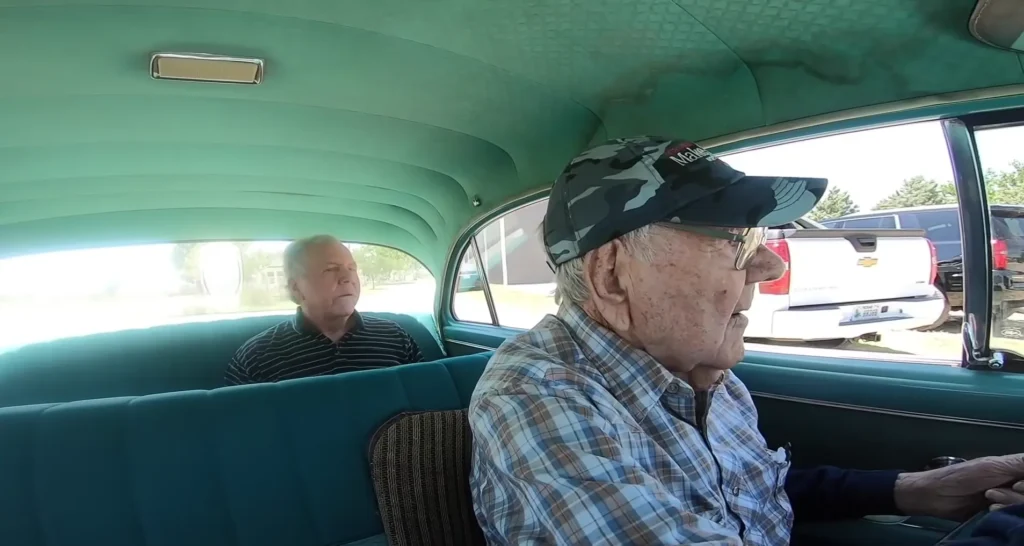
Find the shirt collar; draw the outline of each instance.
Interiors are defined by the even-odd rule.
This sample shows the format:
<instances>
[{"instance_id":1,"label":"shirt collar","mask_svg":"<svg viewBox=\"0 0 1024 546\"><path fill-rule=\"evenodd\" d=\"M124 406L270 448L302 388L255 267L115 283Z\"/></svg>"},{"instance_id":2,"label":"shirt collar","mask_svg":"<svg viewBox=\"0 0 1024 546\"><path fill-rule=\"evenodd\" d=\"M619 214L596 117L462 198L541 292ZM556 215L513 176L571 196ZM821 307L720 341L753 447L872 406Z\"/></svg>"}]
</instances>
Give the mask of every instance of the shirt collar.
<instances>
[{"instance_id":1,"label":"shirt collar","mask_svg":"<svg viewBox=\"0 0 1024 546\"><path fill-rule=\"evenodd\" d=\"M574 304L563 304L559 309L557 315L573 334L584 355L605 379L609 390L616 400L625 405L632 415L639 420L643 419L653 405L657 403L671 384L678 383L692 393L692 389L680 379L674 376L647 353L631 346L616 334L600 325Z\"/></svg>"},{"instance_id":2,"label":"shirt collar","mask_svg":"<svg viewBox=\"0 0 1024 546\"><path fill-rule=\"evenodd\" d=\"M628 344L621 337L600 325L575 304L563 304L556 314L569 329L585 356L604 378L613 397L625 406L638 421L644 419L652 406L658 403L669 388L675 384L677 394L694 401L696 393L689 384L666 369L649 354ZM729 379L731 372L727 370L709 390L713 391Z\"/></svg>"},{"instance_id":3,"label":"shirt collar","mask_svg":"<svg viewBox=\"0 0 1024 546\"><path fill-rule=\"evenodd\" d=\"M296 332L304 334L317 336L322 334L318 327L309 320L302 311L301 307L297 307L296 312L292 320L292 324ZM356 311L350 320L354 323L347 333L353 332L363 327L363 317Z\"/></svg>"}]
</instances>

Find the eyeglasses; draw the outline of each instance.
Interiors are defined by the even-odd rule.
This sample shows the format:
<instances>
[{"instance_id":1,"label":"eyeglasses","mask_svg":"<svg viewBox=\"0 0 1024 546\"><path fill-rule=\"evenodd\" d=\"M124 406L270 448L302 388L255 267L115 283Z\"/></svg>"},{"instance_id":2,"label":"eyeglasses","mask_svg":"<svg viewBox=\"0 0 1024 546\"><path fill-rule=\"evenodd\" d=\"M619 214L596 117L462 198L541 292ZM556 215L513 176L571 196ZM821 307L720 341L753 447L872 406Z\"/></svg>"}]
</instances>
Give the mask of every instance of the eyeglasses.
<instances>
[{"instance_id":1,"label":"eyeglasses","mask_svg":"<svg viewBox=\"0 0 1024 546\"><path fill-rule=\"evenodd\" d=\"M737 233L719 229L663 222L657 224L667 228L698 234L717 239L730 241L736 245L736 252L734 267L738 270L744 270L756 254L761 245L765 244L767 228L763 227L746 228Z\"/></svg>"}]
</instances>

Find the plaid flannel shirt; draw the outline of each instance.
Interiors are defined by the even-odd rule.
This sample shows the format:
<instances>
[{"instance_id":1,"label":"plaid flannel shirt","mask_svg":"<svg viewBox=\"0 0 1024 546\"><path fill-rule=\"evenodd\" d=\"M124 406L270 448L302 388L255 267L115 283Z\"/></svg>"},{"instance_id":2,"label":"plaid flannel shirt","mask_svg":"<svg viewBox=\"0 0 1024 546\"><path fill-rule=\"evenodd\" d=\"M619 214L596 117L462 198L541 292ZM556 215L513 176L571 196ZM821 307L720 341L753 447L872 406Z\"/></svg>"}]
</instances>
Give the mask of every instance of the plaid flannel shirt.
<instances>
[{"instance_id":1,"label":"plaid flannel shirt","mask_svg":"<svg viewBox=\"0 0 1024 546\"><path fill-rule=\"evenodd\" d=\"M749 393L730 371L705 396L694 392L686 383L668 372L646 353L633 348L586 316L577 306L563 305L557 317L548 316L533 329L502 344L488 364L470 402L469 417L475 444L471 482L475 510L489 544L645 544L788 545L793 514L784 487L789 462L783 451L770 451L757 428L757 414Z\"/></svg>"}]
</instances>

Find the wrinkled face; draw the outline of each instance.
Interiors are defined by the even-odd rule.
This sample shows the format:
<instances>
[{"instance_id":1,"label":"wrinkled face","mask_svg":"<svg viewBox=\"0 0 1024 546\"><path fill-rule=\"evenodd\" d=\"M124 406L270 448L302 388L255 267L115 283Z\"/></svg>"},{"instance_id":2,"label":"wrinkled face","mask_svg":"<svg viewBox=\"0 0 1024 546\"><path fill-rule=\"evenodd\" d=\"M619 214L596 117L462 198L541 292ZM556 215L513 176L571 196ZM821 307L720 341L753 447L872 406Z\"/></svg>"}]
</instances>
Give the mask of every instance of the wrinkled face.
<instances>
[{"instance_id":1,"label":"wrinkled face","mask_svg":"<svg viewBox=\"0 0 1024 546\"><path fill-rule=\"evenodd\" d=\"M654 225L652 233L653 252L647 261L628 255L618 241L596 250L595 262L601 262L601 254L615 254L614 283L620 285L621 293L616 299L609 290L602 298L601 286L595 286L592 295L600 313L618 333L653 356L671 371L685 373L699 366L722 370L732 368L744 355L743 333L748 319L739 313L750 307L756 283L779 278L786 269L783 260L762 245L743 271L734 268L738 243ZM602 279L602 271L588 271L593 279Z\"/></svg>"},{"instance_id":2,"label":"wrinkled face","mask_svg":"<svg viewBox=\"0 0 1024 546\"><path fill-rule=\"evenodd\" d=\"M293 284L293 293L307 315L329 320L348 317L353 314L360 295L360 284L357 272L357 265L349 250L338 241L311 246L306 253L303 273Z\"/></svg>"}]
</instances>

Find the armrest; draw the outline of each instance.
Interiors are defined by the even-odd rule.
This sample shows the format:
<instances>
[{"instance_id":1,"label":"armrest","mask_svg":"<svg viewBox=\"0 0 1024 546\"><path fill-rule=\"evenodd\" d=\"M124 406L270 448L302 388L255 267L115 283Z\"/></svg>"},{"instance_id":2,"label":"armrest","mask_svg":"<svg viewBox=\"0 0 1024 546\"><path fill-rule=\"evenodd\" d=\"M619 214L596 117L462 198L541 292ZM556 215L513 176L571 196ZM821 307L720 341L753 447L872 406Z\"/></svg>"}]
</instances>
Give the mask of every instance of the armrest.
<instances>
[{"instance_id":1,"label":"armrest","mask_svg":"<svg viewBox=\"0 0 1024 546\"><path fill-rule=\"evenodd\" d=\"M934 518L913 517L901 523L881 523L865 519L799 524L794 527L792 535L791 546L872 546L880 544L898 544L902 546L935 546L957 528L958 523Z\"/></svg>"}]
</instances>

